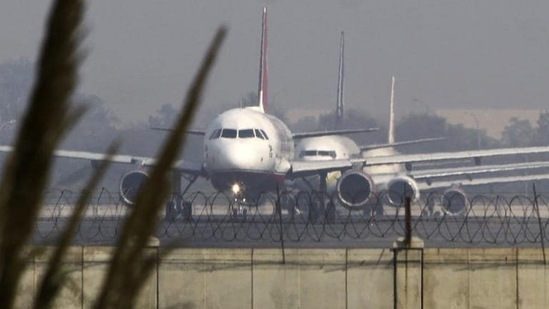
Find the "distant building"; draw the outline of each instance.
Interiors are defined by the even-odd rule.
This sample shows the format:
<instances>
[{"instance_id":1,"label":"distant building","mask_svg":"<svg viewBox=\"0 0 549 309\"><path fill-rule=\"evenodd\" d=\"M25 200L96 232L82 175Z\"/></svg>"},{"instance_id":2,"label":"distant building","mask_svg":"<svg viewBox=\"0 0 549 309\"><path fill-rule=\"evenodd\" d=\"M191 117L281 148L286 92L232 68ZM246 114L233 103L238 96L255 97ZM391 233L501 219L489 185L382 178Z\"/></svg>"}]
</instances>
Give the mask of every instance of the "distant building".
<instances>
[{"instance_id":1,"label":"distant building","mask_svg":"<svg viewBox=\"0 0 549 309\"><path fill-rule=\"evenodd\" d=\"M502 132L507 125L512 117L529 120L533 127L537 127L537 121L542 110L538 109L455 109L440 109L436 111L436 115L447 119L447 123L452 124L462 124L466 127L471 128L477 128L486 132L488 136L498 139L502 137Z\"/></svg>"}]
</instances>

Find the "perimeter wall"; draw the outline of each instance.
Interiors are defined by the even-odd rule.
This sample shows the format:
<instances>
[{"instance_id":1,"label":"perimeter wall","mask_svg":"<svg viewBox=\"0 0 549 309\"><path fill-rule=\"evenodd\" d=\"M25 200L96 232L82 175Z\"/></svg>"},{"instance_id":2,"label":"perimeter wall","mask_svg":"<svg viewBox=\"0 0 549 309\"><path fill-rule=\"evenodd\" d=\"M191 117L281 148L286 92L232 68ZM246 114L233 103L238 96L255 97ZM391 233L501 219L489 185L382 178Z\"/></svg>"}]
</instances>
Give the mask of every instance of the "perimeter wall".
<instances>
[{"instance_id":1,"label":"perimeter wall","mask_svg":"<svg viewBox=\"0 0 549 309\"><path fill-rule=\"evenodd\" d=\"M477 249L419 249L412 249L260 249L175 249L163 258L142 292L137 308L362 308L549 308L549 274L542 249L511 248ZM104 247L71 247L66 266L70 279L56 303L54 308L90 308L101 283L112 248ZM21 283L16 308L30 308L40 275L44 272L46 259L51 249L34 258ZM149 248L151 253L164 254L161 248Z\"/></svg>"}]
</instances>

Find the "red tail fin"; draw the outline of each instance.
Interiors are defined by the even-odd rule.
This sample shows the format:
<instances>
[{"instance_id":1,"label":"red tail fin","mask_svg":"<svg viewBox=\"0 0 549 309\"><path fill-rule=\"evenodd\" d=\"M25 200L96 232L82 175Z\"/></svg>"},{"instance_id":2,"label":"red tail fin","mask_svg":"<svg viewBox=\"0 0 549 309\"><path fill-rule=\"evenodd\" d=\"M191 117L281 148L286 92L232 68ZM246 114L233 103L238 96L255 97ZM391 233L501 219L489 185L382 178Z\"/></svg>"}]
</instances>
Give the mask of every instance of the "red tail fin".
<instances>
[{"instance_id":1,"label":"red tail fin","mask_svg":"<svg viewBox=\"0 0 549 309\"><path fill-rule=\"evenodd\" d=\"M265 6L263 10L262 21L261 49L260 60L259 83L258 89L259 107L265 113L268 109L268 94L267 71L267 9Z\"/></svg>"}]
</instances>

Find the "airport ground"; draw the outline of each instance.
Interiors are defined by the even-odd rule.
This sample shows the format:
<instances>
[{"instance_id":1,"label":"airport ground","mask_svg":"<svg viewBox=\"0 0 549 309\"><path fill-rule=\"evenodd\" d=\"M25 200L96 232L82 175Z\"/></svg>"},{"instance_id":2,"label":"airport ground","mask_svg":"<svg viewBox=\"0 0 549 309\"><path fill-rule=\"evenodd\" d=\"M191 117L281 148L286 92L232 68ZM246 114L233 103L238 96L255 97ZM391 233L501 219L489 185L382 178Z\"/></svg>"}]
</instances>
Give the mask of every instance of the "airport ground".
<instances>
[{"instance_id":1,"label":"airport ground","mask_svg":"<svg viewBox=\"0 0 549 309\"><path fill-rule=\"evenodd\" d=\"M476 203L462 216L450 216L442 212L438 204L431 212L417 204L412 207L412 232L417 238L409 249L394 241L404 235L404 213L400 208L384 207L384 213L350 212L342 208L313 220L308 216L292 215L286 209L278 213L268 207L250 207L246 217L233 215L229 205L215 204L193 205L192 217L160 218L156 235L158 242L147 249L149 253L164 256L140 295L137 308L549 308L549 275L545 245L548 241L549 211L543 202L535 206L526 198L512 198L503 203ZM94 204L89 207L78 231L66 263L70 271L71 287L64 289L55 306L66 308L89 308L96 294L118 235L129 210L124 205ZM36 245L52 245L73 210L70 204L45 205L36 226L33 240ZM23 280L18 304L21 308L30 306L37 279L43 272L49 249L35 257Z\"/></svg>"}]
</instances>

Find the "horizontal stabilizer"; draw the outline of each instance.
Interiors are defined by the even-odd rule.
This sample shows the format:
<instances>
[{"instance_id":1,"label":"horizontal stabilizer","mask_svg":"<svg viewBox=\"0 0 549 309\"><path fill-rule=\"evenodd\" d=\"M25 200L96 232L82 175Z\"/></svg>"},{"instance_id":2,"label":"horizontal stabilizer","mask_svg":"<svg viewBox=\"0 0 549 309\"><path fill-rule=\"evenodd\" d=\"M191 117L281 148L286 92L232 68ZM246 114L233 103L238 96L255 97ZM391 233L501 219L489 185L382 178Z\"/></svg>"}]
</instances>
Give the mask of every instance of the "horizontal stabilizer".
<instances>
[{"instance_id":1,"label":"horizontal stabilizer","mask_svg":"<svg viewBox=\"0 0 549 309\"><path fill-rule=\"evenodd\" d=\"M383 144L367 145L359 146L360 149L364 151L376 149L385 148L395 147L407 145L418 144L427 142L431 142L444 140L447 138L443 137L438 137L440 138L427 138L414 140L398 142Z\"/></svg>"},{"instance_id":2,"label":"horizontal stabilizer","mask_svg":"<svg viewBox=\"0 0 549 309\"><path fill-rule=\"evenodd\" d=\"M294 133L292 138L296 139L312 137L328 136L333 135L337 135L350 134L357 133L372 132L380 130L377 128L367 128L363 129L347 129L339 130L321 131L317 131L298 133Z\"/></svg>"}]
</instances>

